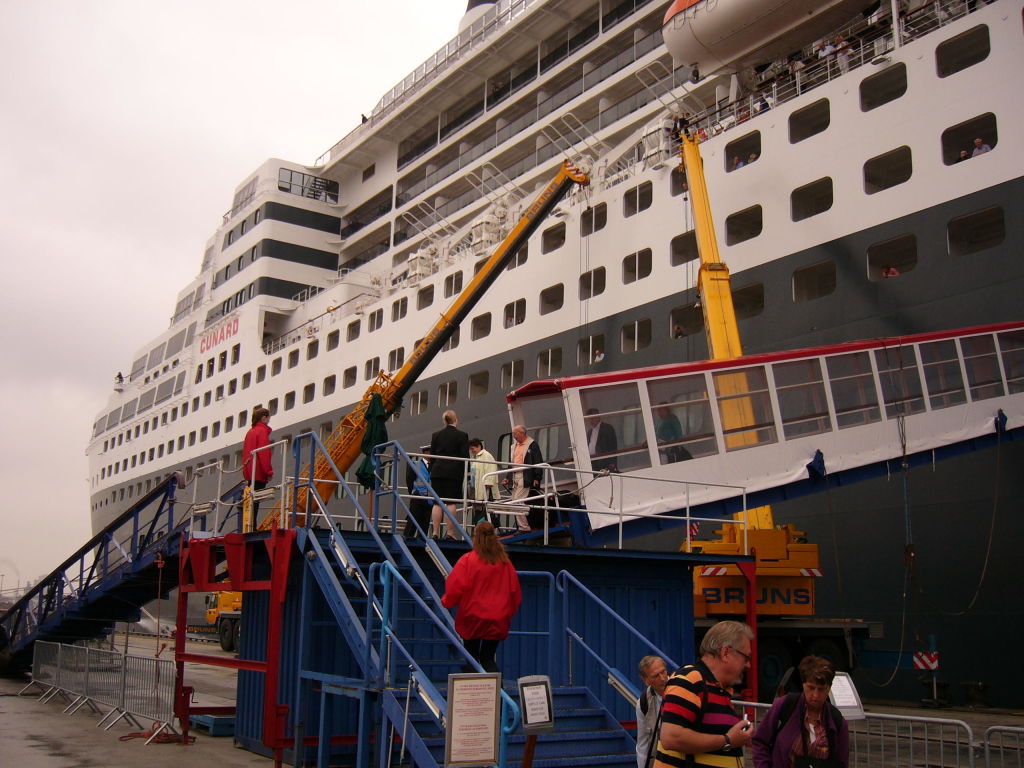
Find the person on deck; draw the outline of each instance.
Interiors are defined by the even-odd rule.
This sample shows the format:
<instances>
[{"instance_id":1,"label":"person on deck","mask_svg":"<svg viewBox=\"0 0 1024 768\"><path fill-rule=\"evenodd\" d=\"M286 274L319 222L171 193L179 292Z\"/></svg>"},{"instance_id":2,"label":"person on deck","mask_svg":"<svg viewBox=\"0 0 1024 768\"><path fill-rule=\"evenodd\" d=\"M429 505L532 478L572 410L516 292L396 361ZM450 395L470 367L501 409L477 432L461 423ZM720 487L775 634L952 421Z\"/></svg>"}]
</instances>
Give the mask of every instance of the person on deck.
<instances>
[{"instance_id":1,"label":"person on deck","mask_svg":"<svg viewBox=\"0 0 1024 768\"><path fill-rule=\"evenodd\" d=\"M253 491L264 490L274 475L271 451L265 448L270 445L270 437L272 430L269 426L270 410L259 406L252 411L251 427L246 434L243 445L242 470L245 481L251 484ZM254 521L258 522L259 501L252 504Z\"/></svg>"},{"instance_id":2,"label":"person on deck","mask_svg":"<svg viewBox=\"0 0 1024 768\"><path fill-rule=\"evenodd\" d=\"M465 462L453 459L469 459L469 435L457 428L458 420L455 410L446 410L443 414L444 427L432 434L429 454L431 455L430 472L431 485L438 496L445 501L450 514L454 517L456 508L455 499L462 499L466 467ZM431 535L436 538L440 537L443 513L442 508L436 504L432 508ZM450 521L446 526L446 538L453 539L458 538L452 533Z\"/></svg>"}]
</instances>

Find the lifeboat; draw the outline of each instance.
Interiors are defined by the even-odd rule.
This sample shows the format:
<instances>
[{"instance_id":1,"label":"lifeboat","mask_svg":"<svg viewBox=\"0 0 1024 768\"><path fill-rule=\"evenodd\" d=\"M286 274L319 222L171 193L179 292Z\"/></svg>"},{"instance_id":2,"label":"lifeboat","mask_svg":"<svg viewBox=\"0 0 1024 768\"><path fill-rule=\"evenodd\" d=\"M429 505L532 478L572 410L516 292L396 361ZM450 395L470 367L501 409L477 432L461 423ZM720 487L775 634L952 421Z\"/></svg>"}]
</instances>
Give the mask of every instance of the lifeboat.
<instances>
[{"instance_id":1,"label":"lifeboat","mask_svg":"<svg viewBox=\"0 0 1024 768\"><path fill-rule=\"evenodd\" d=\"M717 73L738 71L787 56L838 28L872 4L871 0L674 0L667 10L663 24L663 36L666 46L677 65L692 67L695 71L695 79Z\"/></svg>"}]
</instances>

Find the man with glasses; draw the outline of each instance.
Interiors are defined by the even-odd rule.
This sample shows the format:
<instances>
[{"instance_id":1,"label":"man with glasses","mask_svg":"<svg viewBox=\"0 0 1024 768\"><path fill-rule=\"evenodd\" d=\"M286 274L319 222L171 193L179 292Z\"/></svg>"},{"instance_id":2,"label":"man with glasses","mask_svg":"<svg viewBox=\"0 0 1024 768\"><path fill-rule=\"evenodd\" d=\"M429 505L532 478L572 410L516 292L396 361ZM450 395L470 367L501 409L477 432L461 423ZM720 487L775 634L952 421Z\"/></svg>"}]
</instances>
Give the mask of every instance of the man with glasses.
<instances>
[{"instance_id":1,"label":"man with glasses","mask_svg":"<svg viewBox=\"0 0 1024 768\"><path fill-rule=\"evenodd\" d=\"M750 741L752 731L750 723L736 714L731 704L729 688L739 684L751 660L753 632L744 622L722 621L710 628L701 642L699 660L676 671L667 682L662 704L662 722L659 735L655 768L687 768L691 766L706 766L742 768L743 762L742 748Z\"/></svg>"}]
</instances>

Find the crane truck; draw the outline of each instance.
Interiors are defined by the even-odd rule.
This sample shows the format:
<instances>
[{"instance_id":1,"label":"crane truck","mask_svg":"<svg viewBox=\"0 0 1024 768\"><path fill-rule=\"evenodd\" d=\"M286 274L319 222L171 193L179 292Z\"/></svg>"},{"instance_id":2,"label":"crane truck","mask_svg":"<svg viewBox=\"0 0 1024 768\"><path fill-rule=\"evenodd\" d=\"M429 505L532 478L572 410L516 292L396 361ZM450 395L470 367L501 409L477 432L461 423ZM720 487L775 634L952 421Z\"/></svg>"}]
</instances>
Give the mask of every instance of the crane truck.
<instances>
[{"instance_id":1,"label":"crane truck","mask_svg":"<svg viewBox=\"0 0 1024 768\"><path fill-rule=\"evenodd\" d=\"M403 397L457 329L523 245L572 187L588 185L590 176L581 165L565 160L555 175L523 213L517 222L435 324L418 344L400 369L392 375L382 371L368 388L359 403L345 416L323 444L339 472L344 473L361 454L361 443L367 427L365 414L375 395L379 395L389 416L400 407ZM241 612L241 593L226 591L209 594L207 605L207 621L214 626L222 648L227 651L237 650ZM319 458L315 467L304 469L303 478L312 470L316 488L322 498L330 498L339 480L326 458ZM261 530L286 525L289 504L282 500L258 523ZM307 507L307 489L302 485L296 494L295 507L301 514ZM247 493L243 519L248 520L249 497Z\"/></svg>"},{"instance_id":2,"label":"crane truck","mask_svg":"<svg viewBox=\"0 0 1024 768\"><path fill-rule=\"evenodd\" d=\"M853 669L855 643L868 635L870 628L865 622L844 619L834 621L815 619L815 581L821 574L818 544L807 543L802 532L789 525L776 525L770 507L764 506L734 514L735 525L731 523L716 531L717 540L685 540L682 549L718 555L742 555L752 550L755 556L757 641L754 673L763 696L771 697L787 672L802 656L811 653L829 658L840 670ZM685 131L679 136L682 167L686 176L699 256L698 288L710 360L738 358L743 354L732 298L730 271L720 257L698 139ZM698 625L709 626L713 619L741 617L747 613L747 580L737 565L698 568L694 574L694 612ZM730 402L731 410L722 414L725 429L749 422L749 401L738 397ZM730 437L742 441L749 432L739 431ZM738 391L748 391L745 382L736 381Z\"/></svg>"}]
</instances>

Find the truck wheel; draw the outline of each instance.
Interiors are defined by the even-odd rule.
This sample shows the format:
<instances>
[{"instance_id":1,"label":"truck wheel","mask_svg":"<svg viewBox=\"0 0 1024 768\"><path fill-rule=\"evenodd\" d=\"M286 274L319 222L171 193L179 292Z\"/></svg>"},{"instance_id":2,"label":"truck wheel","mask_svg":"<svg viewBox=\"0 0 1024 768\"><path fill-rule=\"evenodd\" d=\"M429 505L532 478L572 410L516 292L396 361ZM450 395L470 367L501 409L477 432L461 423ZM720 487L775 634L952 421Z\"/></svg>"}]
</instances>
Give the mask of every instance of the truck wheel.
<instances>
[{"instance_id":1,"label":"truck wheel","mask_svg":"<svg viewBox=\"0 0 1024 768\"><path fill-rule=\"evenodd\" d=\"M230 619L225 619L220 622L218 630L220 646L225 652L232 652L235 648L235 634L234 627L236 622Z\"/></svg>"},{"instance_id":2,"label":"truck wheel","mask_svg":"<svg viewBox=\"0 0 1024 768\"><path fill-rule=\"evenodd\" d=\"M850 667L847 653L843 649L843 645L831 639L818 639L811 642L807 647L807 655L814 655L822 657L830 661L833 665L836 671L849 671Z\"/></svg>"},{"instance_id":3,"label":"truck wheel","mask_svg":"<svg viewBox=\"0 0 1024 768\"><path fill-rule=\"evenodd\" d=\"M793 664L793 656L788 644L782 640L775 638L767 638L758 642L758 689L759 699L764 702L772 702L774 698L786 672Z\"/></svg>"}]
</instances>

